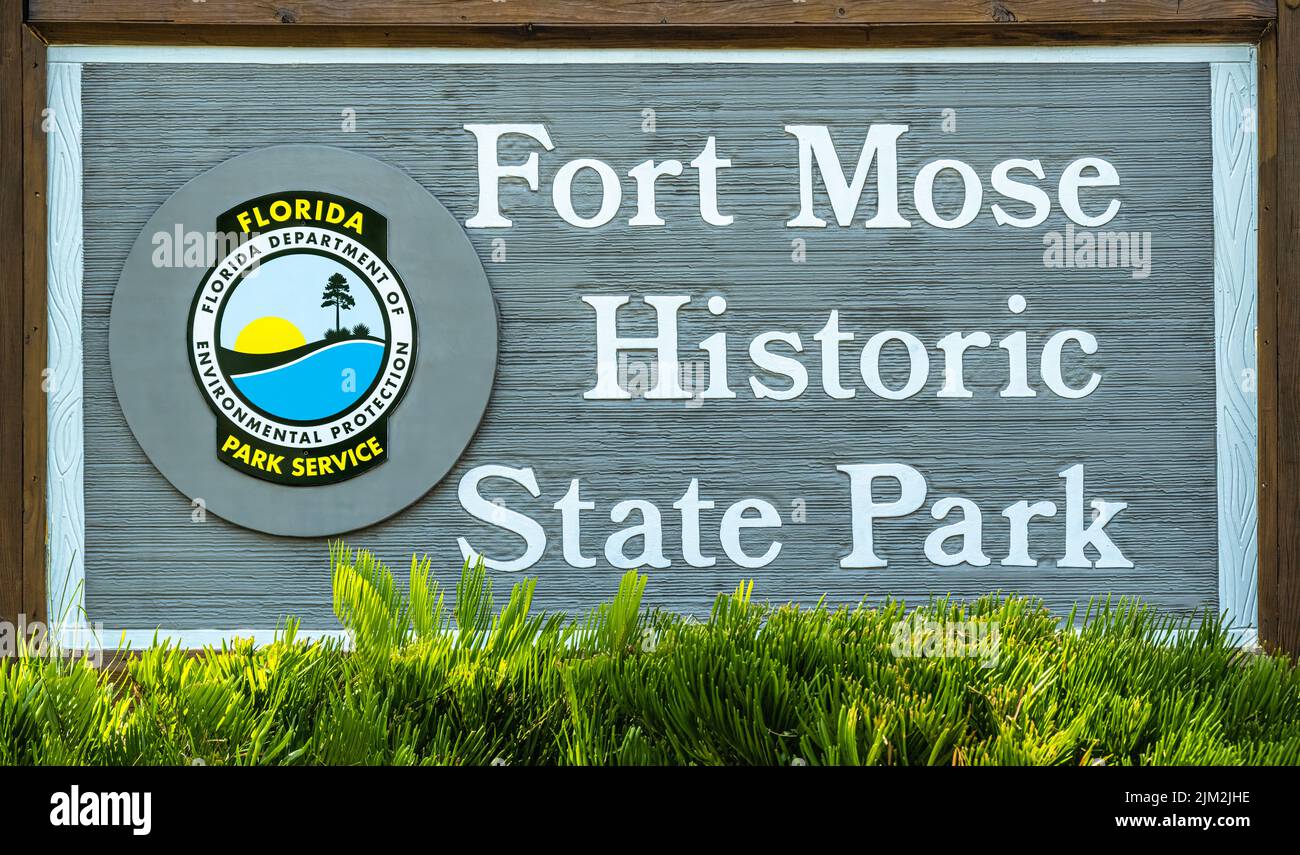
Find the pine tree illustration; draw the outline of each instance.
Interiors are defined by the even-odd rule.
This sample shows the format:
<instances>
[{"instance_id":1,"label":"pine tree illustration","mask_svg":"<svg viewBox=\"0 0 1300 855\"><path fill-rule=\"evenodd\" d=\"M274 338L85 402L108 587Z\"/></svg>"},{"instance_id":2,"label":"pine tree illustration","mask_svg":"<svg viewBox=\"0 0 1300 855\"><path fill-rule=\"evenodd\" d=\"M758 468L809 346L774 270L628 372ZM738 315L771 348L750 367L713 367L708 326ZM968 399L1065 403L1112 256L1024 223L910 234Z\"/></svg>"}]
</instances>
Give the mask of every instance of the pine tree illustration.
<instances>
[{"instance_id":1,"label":"pine tree illustration","mask_svg":"<svg viewBox=\"0 0 1300 855\"><path fill-rule=\"evenodd\" d=\"M350 286L344 276L336 272L330 276L326 283L326 287L322 295L322 308L333 306L336 310L336 318L335 331L342 331L340 311L354 308L355 302L350 293Z\"/></svg>"}]
</instances>

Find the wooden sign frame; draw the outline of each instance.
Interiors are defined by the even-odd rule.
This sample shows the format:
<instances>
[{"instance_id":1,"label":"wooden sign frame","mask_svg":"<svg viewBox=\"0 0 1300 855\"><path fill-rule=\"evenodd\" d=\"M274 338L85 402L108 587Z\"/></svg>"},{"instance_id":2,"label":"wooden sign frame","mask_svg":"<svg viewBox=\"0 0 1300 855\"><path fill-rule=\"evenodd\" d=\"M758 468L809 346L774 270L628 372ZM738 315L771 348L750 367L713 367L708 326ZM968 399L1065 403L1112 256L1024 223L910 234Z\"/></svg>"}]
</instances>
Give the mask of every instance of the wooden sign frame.
<instances>
[{"instance_id":1,"label":"wooden sign frame","mask_svg":"<svg viewBox=\"0 0 1300 855\"><path fill-rule=\"evenodd\" d=\"M0 115L0 234L6 262L0 270L0 514L0 620L46 620L47 372L47 153L46 48L50 44L386 47L726 47L763 48L1212 43L1253 43L1259 50L1258 465L1259 632L1266 646L1300 653L1300 486L1300 220L1300 0L1020 0L905 2L901 0L735 0L731 2L543 2L539 0L413 0L399 4L372 4L359 0L206 0L119 0L113 3L78 0L3 0Z\"/></svg>"}]
</instances>

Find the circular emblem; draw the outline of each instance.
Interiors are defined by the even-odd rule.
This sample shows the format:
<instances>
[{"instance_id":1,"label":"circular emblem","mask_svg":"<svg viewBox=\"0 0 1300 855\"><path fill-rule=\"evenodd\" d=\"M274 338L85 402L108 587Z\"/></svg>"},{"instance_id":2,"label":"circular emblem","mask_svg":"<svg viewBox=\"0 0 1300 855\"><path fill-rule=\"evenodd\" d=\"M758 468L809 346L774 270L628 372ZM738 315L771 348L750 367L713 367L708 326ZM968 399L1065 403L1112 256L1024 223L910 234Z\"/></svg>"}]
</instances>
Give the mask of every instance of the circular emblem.
<instances>
[{"instance_id":1,"label":"circular emblem","mask_svg":"<svg viewBox=\"0 0 1300 855\"><path fill-rule=\"evenodd\" d=\"M404 174L368 157L325 146L276 146L242 155L211 169L179 190L152 216L127 259L114 298L110 321L110 361L122 412L150 462L178 489L215 516L264 532L301 536L333 535L376 523L419 499L451 469L476 431L491 392L496 360L496 313L483 267L460 225L427 191Z\"/></svg>"}]
</instances>

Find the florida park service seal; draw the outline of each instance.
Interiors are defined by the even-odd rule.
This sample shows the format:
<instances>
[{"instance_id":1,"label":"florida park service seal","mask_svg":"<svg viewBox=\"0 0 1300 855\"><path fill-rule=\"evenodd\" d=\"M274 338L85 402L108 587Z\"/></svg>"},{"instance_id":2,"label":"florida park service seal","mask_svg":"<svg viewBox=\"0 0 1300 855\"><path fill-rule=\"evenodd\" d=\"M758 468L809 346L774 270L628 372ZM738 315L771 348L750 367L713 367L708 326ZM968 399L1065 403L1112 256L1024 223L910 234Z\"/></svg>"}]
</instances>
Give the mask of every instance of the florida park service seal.
<instances>
[{"instance_id":1,"label":"florida park service seal","mask_svg":"<svg viewBox=\"0 0 1300 855\"><path fill-rule=\"evenodd\" d=\"M209 271L196 293L189 321L189 349L195 378L217 418L217 448L220 461L255 478L296 486L342 482L381 464L388 458L387 423L409 384L416 359L416 326L410 299L395 268L386 260L387 226L385 217L354 200L322 192L293 191L257 197L226 211L215 220L216 233L245 237Z\"/></svg>"},{"instance_id":2,"label":"florida park service seal","mask_svg":"<svg viewBox=\"0 0 1300 855\"><path fill-rule=\"evenodd\" d=\"M209 515L271 535L331 536L375 524L419 500L449 472L474 436L492 393L497 353L496 312L485 270L461 223L424 187L390 165L353 152L321 145L286 145L256 149L218 164L177 190L147 221L127 258L114 293L108 333L113 384L123 415L148 462L184 496L177 513L201 504Z\"/></svg>"}]
</instances>

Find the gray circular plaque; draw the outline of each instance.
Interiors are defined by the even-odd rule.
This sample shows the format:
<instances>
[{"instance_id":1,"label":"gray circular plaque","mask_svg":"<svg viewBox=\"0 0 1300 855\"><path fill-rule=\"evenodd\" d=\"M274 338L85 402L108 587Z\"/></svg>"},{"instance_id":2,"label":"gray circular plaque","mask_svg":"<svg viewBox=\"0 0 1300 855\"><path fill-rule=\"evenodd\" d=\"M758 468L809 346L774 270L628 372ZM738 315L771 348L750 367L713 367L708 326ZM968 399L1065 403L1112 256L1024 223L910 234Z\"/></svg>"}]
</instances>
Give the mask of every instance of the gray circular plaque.
<instances>
[{"instance_id":1,"label":"gray circular plaque","mask_svg":"<svg viewBox=\"0 0 1300 855\"><path fill-rule=\"evenodd\" d=\"M408 176L369 157L326 146L288 145L255 150L208 170L177 191L149 220L127 258L113 298L110 322L110 361L117 396L131 431L154 466L179 490L217 516L251 529L278 535L319 536L348 532L383 520L419 499L452 468L476 430L491 395L497 352L496 313L485 271L463 228L433 196Z\"/></svg>"}]
</instances>

